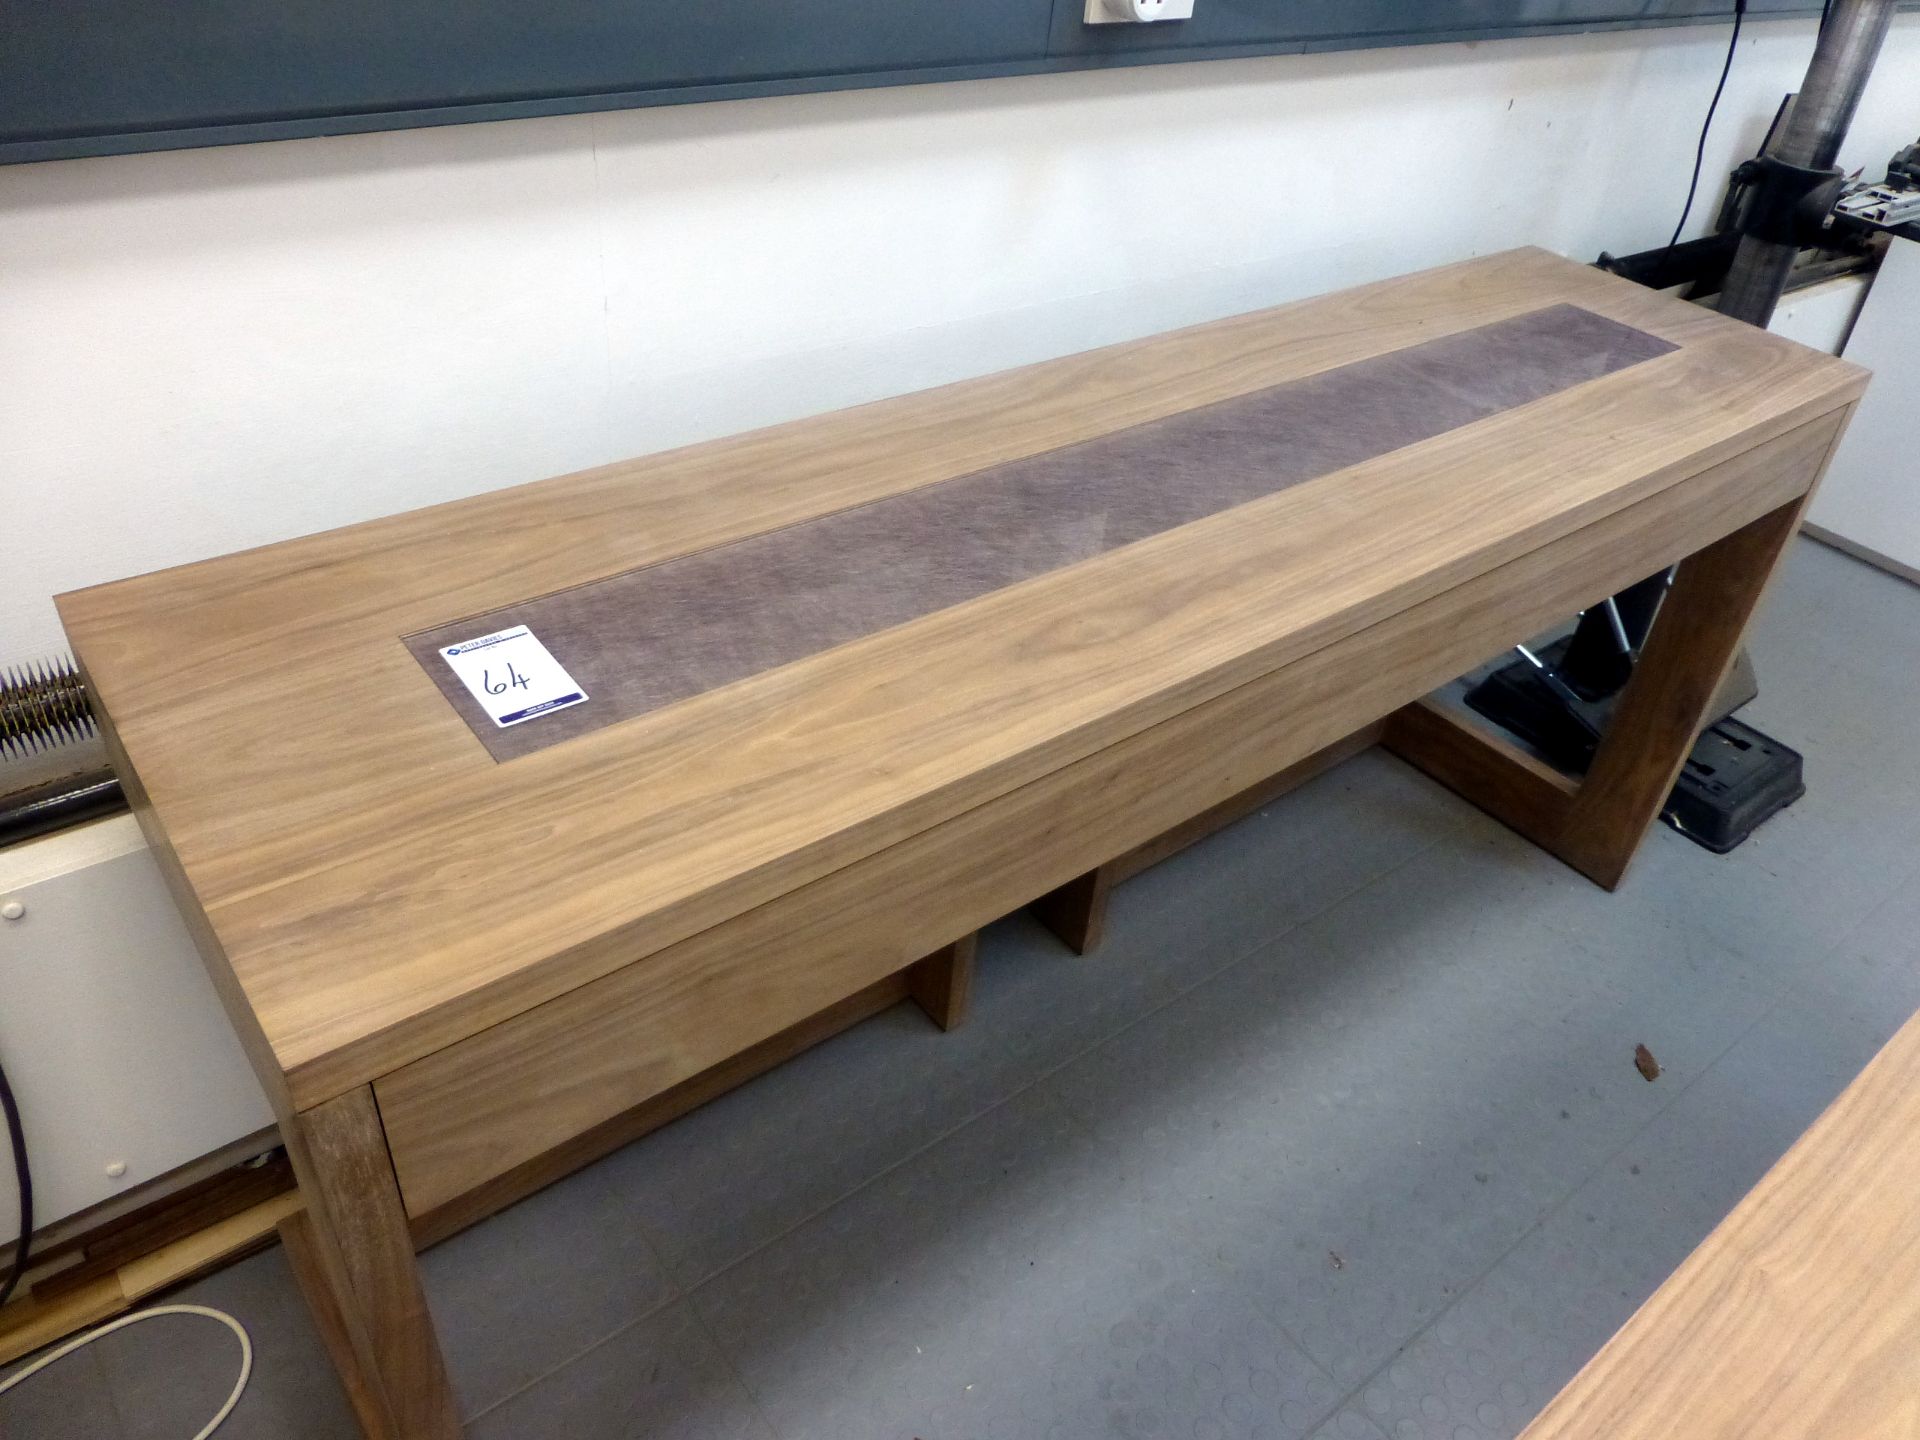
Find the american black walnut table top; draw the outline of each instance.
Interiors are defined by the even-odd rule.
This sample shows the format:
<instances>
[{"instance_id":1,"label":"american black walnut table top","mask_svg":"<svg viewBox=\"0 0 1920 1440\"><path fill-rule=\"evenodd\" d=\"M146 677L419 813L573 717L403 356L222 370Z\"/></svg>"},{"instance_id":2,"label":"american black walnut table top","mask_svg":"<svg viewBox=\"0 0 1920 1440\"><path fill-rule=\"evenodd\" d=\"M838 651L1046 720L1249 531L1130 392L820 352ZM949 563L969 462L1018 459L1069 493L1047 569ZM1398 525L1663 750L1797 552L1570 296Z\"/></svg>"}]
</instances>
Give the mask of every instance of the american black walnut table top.
<instances>
[{"instance_id":1,"label":"american black walnut table top","mask_svg":"<svg viewBox=\"0 0 1920 1440\"><path fill-rule=\"evenodd\" d=\"M1434 339L626 572L408 637L409 647L496 760L521 755L1052 572L1671 351L1673 344L1570 305L1555 305ZM588 704L532 726L496 727L439 656L440 647L518 625L531 625L592 697Z\"/></svg>"},{"instance_id":2,"label":"american black walnut table top","mask_svg":"<svg viewBox=\"0 0 1920 1440\"><path fill-rule=\"evenodd\" d=\"M1517 252L73 593L58 603L145 820L262 1069L283 1074L294 1107L315 1104L840 868L1509 561L1854 399L1864 380L1858 368L1540 251ZM591 703L496 732L440 670L432 646L526 622L585 680Z\"/></svg>"}]
</instances>

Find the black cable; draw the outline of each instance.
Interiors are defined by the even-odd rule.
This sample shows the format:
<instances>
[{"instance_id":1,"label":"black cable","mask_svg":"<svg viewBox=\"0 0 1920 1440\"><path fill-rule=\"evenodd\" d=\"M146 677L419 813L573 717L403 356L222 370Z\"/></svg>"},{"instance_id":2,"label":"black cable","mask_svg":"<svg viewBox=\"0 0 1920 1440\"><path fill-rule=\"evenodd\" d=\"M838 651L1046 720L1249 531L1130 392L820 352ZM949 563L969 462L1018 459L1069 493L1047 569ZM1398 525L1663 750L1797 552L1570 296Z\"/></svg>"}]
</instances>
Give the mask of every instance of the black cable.
<instances>
[{"instance_id":1,"label":"black cable","mask_svg":"<svg viewBox=\"0 0 1920 1440\"><path fill-rule=\"evenodd\" d=\"M1733 27L1725 61L1700 133L1690 182L1683 211L1666 248L1670 250L1677 245L1694 203L1704 160L1704 154L1713 120L1730 74L1747 6L1747 0L1735 0Z\"/></svg>"},{"instance_id":2,"label":"black cable","mask_svg":"<svg viewBox=\"0 0 1920 1440\"><path fill-rule=\"evenodd\" d=\"M19 1236L5 1280L0 1283L0 1306L4 1305L13 1293L26 1269L33 1226L31 1174L18 1106L4 1069L0 1065L0 1110L4 1110L6 1125L13 1155L20 1214Z\"/></svg>"}]
</instances>

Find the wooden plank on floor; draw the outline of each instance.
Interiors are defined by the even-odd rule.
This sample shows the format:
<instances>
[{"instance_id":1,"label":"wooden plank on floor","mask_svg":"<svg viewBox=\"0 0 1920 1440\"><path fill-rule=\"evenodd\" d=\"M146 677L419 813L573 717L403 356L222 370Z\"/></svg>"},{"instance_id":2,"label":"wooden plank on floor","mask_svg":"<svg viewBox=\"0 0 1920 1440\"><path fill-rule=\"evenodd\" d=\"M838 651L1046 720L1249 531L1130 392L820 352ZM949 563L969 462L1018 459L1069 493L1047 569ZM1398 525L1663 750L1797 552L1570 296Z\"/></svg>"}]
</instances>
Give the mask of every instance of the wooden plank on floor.
<instances>
[{"instance_id":1,"label":"wooden plank on floor","mask_svg":"<svg viewBox=\"0 0 1920 1440\"><path fill-rule=\"evenodd\" d=\"M5 1364L126 1311L142 1299L214 1269L270 1242L281 1220L302 1208L297 1191L285 1191L142 1255L130 1256L113 1270L45 1298L33 1293L8 1305L0 1315L0 1364Z\"/></svg>"},{"instance_id":2,"label":"wooden plank on floor","mask_svg":"<svg viewBox=\"0 0 1920 1440\"><path fill-rule=\"evenodd\" d=\"M1509 738L1455 708L1428 698L1407 705L1390 717L1382 746L1536 843L1550 849L1557 843L1565 816L1578 789L1578 784L1515 745Z\"/></svg>"}]
</instances>

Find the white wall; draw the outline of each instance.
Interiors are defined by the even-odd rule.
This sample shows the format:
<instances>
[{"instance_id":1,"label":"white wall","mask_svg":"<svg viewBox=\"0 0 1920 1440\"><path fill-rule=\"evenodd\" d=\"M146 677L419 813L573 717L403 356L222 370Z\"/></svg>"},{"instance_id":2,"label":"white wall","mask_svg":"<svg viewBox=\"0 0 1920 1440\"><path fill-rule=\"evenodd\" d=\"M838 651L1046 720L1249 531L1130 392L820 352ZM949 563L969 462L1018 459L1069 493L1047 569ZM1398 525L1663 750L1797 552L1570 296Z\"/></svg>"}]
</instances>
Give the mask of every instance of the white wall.
<instances>
[{"instance_id":1,"label":"white wall","mask_svg":"<svg viewBox=\"0 0 1920 1440\"><path fill-rule=\"evenodd\" d=\"M60 590L1529 241L1585 257L1664 241L1676 214L1727 31L1705 28L1186 65L695 106L12 167L0 183L0 662L62 644L48 596ZM1730 162L1753 149L1781 93L1796 84L1811 46L1810 23L1751 25L1710 151L1696 231ZM1848 150L1852 162L1876 165L1920 129L1920 17L1901 18Z\"/></svg>"}]
</instances>

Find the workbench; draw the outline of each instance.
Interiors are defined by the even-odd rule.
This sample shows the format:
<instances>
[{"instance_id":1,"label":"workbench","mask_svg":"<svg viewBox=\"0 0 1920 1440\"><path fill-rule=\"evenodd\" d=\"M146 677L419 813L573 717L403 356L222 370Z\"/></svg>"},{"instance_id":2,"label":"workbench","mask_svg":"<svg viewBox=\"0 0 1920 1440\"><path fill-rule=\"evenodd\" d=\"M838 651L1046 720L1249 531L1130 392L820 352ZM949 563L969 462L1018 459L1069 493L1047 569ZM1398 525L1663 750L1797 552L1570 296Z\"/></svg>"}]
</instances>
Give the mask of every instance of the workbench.
<instances>
[{"instance_id":1,"label":"workbench","mask_svg":"<svg viewBox=\"0 0 1920 1440\"><path fill-rule=\"evenodd\" d=\"M1362 744L1382 742L1606 887L1617 883L1679 769L1744 627L1865 382L1858 368L1540 251L1519 251L65 595L60 607L121 778L279 1116L306 1203L282 1234L365 1430L408 1440L457 1434L459 1422L415 1269L415 1251L883 1005L913 997L943 1026L964 1015L975 931L1030 903L1073 945L1092 945L1114 880L1274 787ZM1456 675L1675 560L1679 574L1584 783L1570 781L1426 696ZM503 727L445 657L526 626L575 688Z\"/></svg>"}]
</instances>

